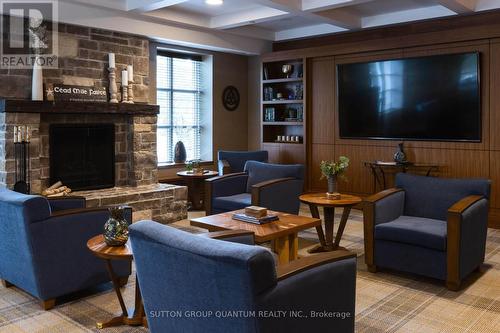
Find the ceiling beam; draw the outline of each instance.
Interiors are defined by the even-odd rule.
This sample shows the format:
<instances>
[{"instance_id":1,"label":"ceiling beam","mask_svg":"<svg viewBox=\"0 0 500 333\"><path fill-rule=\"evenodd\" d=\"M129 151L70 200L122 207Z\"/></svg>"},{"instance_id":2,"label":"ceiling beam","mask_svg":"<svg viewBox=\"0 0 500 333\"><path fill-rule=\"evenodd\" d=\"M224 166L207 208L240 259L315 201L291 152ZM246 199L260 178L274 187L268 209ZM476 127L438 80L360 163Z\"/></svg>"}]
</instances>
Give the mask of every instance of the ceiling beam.
<instances>
[{"instance_id":1,"label":"ceiling beam","mask_svg":"<svg viewBox=\"0 0 500 333\"><path fill-rule=\"evenodd\" d=\"M326 18L331 21L332 21L334 25L347 29L361 29L361 17L352 14L342 9L333 9L329 10L320 12L316 12L315 15L316 15Z\"/></svg>"},{"instance_id":2,"label":"ceiling beam","mask_svg":"<svg viewBox=\"0 0 500 333\"><path fill-rule=\"evenodd\" d=\"M176 5L188 1L186 0L126 0L127 11L142 12L146 12L153 11L159 9Z\"/></svg>"},{"instance_id":3,"label":"ceiling beam","mask_svg":"<svg viewBox=\"0 0 500 333\"><path fill-rule=\"evenodd\" d=\"M381 26L402 23L410 22L441 17L455 15L455 13L449 9L438 5L427 7L406 10L383 14L367 17L362 17L362 27L365 28Z\"/></svg>"},{"instance_id":4,"label":"ceiling beam","mask_svg":"<svg viewBox=\"0 0 500 333\"><path fill-rule=\"evenodd\" d=\"M211 18L210 23L210 28L221 29L228 29L252 24L264 22L281 18L291 15L288 12L273 8L265 7L257 7L257 8L235 13L228 14L216 16Z\"/></svg>"},{"instance_id":5,"label":"ceiling beam","mask_svg":"<svg viewBox=\"0 0 500 333\"><path fill-rule=\"evenodd\" d=\"M262 5L280 10L285 11L293 15L305 18L314 21L318 24L330 24L339 27L347 29L352 29L355 27L361 27L355 22L355 18L351 15L344 13L336 15L330 13L324 16L317 13L302 10L302 1L294 0L290 1L284 0L255 0L253 1Z\"/></svg>"},{"instance_id":6,"label":"ceiling beam","mask_svg":"<svg viewBox=\"0 0 500 333\"><path fill-rule=\"evenodd\" d=\"M438 0L437 2L441 5L449 9L458 14L470 13L475 11L478 0Z\"/></svg>"},{"instance_id":7,"label":"ceiling beam","mask_svg":"<svg viewBox=\"0 0 500 333\"><path fill-rule=\"evenodd\" d=\"M352 6L365 3L375 1L373 0L310 0L306 1L302 1L302 10L305 11L315 12L319 11L332 9L345 7Z\"/></svg>"}]
</instances>

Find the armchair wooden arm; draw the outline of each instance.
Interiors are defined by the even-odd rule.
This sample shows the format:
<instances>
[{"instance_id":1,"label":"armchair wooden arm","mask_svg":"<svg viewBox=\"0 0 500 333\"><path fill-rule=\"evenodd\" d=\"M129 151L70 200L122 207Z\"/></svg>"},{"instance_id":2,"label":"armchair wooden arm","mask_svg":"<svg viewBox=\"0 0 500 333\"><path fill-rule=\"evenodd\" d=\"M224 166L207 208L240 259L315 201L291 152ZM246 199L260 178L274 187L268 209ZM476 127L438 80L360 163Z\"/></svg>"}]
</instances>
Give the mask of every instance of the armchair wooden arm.
<instances>
[{"instance_id":1,"label":"armchair wooden arm","mask_svg":"<svg viewBox=\"0 0 500 333\"><path fill-rule=\"evenodd\" d=\"M257 205L259 204L260 200L260 192L267 187L275 185L284 182L296 179L292 177L287 177L285 178L281 178L265 181L252 185L251 194L252 200L252 204Z\"/></svg>"},{"instance_id":2,"label":"armchair wooden arm","mask_svg":"<svg viewBox=\"0 0 500 333\"><path fill-rule=\"evenodd\" d=\"M447 276L446 285L449 290L459 290L461 284L459 267L460 253L461 226L463 213L471 206L478 201L485 197L478 195L470 195L460 200L454 204L448 209L447 220Z\"/></svg>"},{"instance_id":3,"label":"armchair wooden arm","mask_svg":"<svg viewBox=\"0 0 500 333\"><path fill-rule=\"evenodd\" d=\"M228 238L244 236L250 236L254 239L254 232L245 230L224 230L222 231L218 231L200 234L201 237L205 237L207 238L223 240Z\"/></svg>"},{"instance_id":4,"label":"armchair wooden arm","mask_svg":"<svg viewBox=\"0 0 500 333\"><path fill-rule=\"evenodd\" d=\"M370 272L376 272L376 267L374 263L374 242L375 214L375 204L379 201L392 195L404 191L399 188L390 188L377 193L372 195L368 197L363 200L364 241L365 249L365 262Z\"/></svg>"},{"instance_id":5,"label":"armchair wooden arm","mask_svg":"<svg viewBox=\"0 0 500 333\"><path fill-rule=\"evenodd\" d=\"M226 179L232 177L246 175L248 175L244 172L239 172L237 173L232 173L225 175L218 176L206 179L205 182L206 183L211 183Z\"/></svg>"},{"instance_id":6,"label":"armchair wooden arm","mask_svg":"<svg viewBox=\"0 0 500 333\"><path fill-rule=\"evenodd\" d=\"M277 280L281 281L295 275L313 268L326 264L338 261L349 258L356 258L356 253L345 250L340 250L338 251L321 253L302 258L291 262L287 264L278 266L277 269Z\"/></svg>"}]
</instances>

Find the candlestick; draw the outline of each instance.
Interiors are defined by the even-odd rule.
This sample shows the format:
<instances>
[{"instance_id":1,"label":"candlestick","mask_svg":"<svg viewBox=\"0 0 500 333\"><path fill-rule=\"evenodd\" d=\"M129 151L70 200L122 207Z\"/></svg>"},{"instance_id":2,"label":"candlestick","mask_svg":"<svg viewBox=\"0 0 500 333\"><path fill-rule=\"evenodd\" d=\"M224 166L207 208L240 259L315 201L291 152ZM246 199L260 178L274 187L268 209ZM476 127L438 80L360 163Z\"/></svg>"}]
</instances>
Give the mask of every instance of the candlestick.
<instances>
[{"instance_id":1,"label":"candlestick","mask_svg":"<svg viewBox=\"0 0 500 333\"><path fill-rule=\"evenodd\" d=\"M128 84L128 74L126 70L123 70L122 73L122 86L127 86Z\"/></svg>"},{"instance_id":2,"label":"candlestick","mask_svg":"<svg viewBox=\"0 0 500 333\"><path fill-rule=\"evenodd\" d=\"M121 86L122 94L122 98L121 103L129 103L128 100L128 95L127 90L128 92L128 87L123 85Z\"/></svg>"},{"instance_id":3,"label":"candlestick","mask_svg":"<svg viewBox=\"0 0 500 333\"><path fill-rule=\"evenodd\" d=\"M109 69L108 67L109 75L109 81L110 103L118 103L117 96L117 91L118 93L116 82L116 78L115 69L114 67L110 67Z\"/></svg>"},{"instance_id":4,"label":"candlestick","mask_svg":"<svg viewBox=\"0 0 500 333\"><path fill-rule=\"evenodd\" d=\"M127 68L128 78L128 82L132 82L134 81L133 76L133 67L132 65L128 65Z\"/></svg>"},{"instance_id":5,"label":"candlestick","mask_svg":"<svg viewBox=\"0 0 500 333\"><path fill-rule=\"evenodd\" d=\"M113 53L109 53L108 56L109 64L109 68L113 68L114 70L115 66L115 54Z\"/></svg>"},{"instance_id":6,"label":"candlestick","mask_svg":"<svg viewBox=\"0 0 500 333\"><path fill-rule=\"evenodd\" d=\"M133 98L134 100L133 87L133 81L129 81L128 84L127 90L128 96L128 100L127 98L128 103L134 103Z\"/></svg>"}]
</instances>

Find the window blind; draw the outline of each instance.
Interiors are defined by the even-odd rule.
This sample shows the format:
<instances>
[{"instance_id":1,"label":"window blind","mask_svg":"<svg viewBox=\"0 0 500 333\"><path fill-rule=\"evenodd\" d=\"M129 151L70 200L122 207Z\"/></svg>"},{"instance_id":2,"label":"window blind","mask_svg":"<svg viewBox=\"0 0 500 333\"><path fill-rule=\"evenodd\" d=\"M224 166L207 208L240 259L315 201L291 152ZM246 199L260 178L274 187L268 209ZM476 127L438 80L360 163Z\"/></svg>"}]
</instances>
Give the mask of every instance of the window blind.
<instances>
[{"instance_id":1,"label":"window blind","mask_svg":"<svg viewBox=\"0 0 500 333\"><path fill-rule=\"evenodd\" d=\"M197 57L188 57L180 54L166 53L157 55L157 103L160 107L160 113L158 119L158 142L157 146L159 163L172 163L174 159L174 149L177 142L182 141L186 148L187 160L200 159L200 139L201 129L200 124L201 102L201 59Z\"/></svg>"}]
</instances>

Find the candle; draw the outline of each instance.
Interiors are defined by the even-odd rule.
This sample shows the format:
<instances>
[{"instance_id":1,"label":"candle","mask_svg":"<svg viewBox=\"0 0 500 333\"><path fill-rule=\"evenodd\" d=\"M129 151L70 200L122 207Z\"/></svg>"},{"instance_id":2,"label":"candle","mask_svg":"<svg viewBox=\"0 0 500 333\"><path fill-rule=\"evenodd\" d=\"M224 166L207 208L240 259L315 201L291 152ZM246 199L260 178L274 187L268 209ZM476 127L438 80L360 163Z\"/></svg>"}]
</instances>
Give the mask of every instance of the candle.
<instances>
[{"instance_id":1,"label":"candle","mask_svg":"<svg viewBox=\"0 0 500 333\"><path fill-rule=\"evenodd\" d=\"M14 143L17 143L18 141L18 126L14 126Z\"/></svg>"},{"instance_id":2,"label":"candle","mask_svg":"<svg viewBox=\"0 0 500 333\"><path fill-rule=\"evenodd\" d=\"M128 65L127 68L128 76L128 80L129 82L133 82L134 81L133 76L133 67L132 65Z\"/></svg>"},{"instance_id":3,"label":"candle","mask_svg":"<svg viewBox=\"0 0 500 333\"><path fill-rule=\"evenodd\" d=\"M26 126L26 140L24 140L28 143L29 143L31 138L30 131L30 126Z\"/></svg>"},{"instance_id":4,"label":"candle","mask_svg":"<svg viewBox=\"0 0 500 333\"><path fill-rule=\"evenodd\" d=\"M127 85L128 87L128 75L127 70L123 70L122 73L122 86L126 87Z\"/></svg>"},{"instance_id":5,"label":"candle","mask_svg":"<svg viewBox=\"0 0 500 333\"><path fill-rule=\"evenodd\" d=\"M109 68L115 68L115 54L113 53L109 53Z\"/></svg>"}]
</instances>

